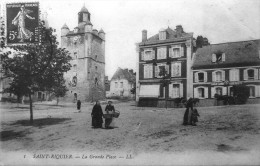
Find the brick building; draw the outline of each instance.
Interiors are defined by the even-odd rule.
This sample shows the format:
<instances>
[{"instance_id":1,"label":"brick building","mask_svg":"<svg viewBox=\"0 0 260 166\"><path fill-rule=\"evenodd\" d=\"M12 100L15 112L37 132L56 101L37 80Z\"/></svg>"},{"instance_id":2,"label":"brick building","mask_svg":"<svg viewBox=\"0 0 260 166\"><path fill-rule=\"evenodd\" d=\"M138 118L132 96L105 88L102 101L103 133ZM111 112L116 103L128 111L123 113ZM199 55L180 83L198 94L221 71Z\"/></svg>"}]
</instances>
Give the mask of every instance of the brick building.
<instances>
[{"instance_id":1,"label":"brick building","mask_svg":"<svg viewBox=\"0 0 260 166\"><path fill-rule=\"evenodd\" d=\"M193 84L194 96L201 99L199 105L204 106L211 106L216 104L214 97L215 94L233 96L233 90L232 85L243 84L250 88L250 96L247 102L251 103L260 102L260 40L252 40L250 41L233 42L227 43L215 44L203 47L198 49L194 57L192 66L193 72Z\"/></svg>"},{"instance_id":2,"label":"brick building","mask_svg":"<svg viewBox=\"0 0 260 166\"><path fill-rule=\"evenodd\" d=\"M84 5L78 14L78 25L71 31L65 23L61 30L61 46L67 49L70 53L73 59L71 62L72 67L71 70L64 74L66 81L67 86L69 90L66 95L65 100L74 101L78 99L84 101L93 101L105 98L105 34L102 29L98 31L95 28L94 30L91 21L91 15Z\"/></svg>"},{"instance_id":3,"label":"brick building","mask_svg":"<svg viewBox=\"0 0 260 166\"><path fill-rule=\"evenodd\" d=\"M175 98L192 96L192 82L191 75L192 77L191 67L191 63L193 48L193 33L185 33L181 25L177 25L175 30L168 27L167 29L161 29L159 33L147 39L147 31L145 30L142 31L142 42L138 43L137 46L138 58L136 82L137 83L136 92L136 100L139 106L153 106L164 107L167 99L167 104L171 108L174 104L173 98ZM163 68L167 71L168 78L167 79L169 84L165 85L162 82L162 77L158 75Z\"/></svg>"}]
</instances>

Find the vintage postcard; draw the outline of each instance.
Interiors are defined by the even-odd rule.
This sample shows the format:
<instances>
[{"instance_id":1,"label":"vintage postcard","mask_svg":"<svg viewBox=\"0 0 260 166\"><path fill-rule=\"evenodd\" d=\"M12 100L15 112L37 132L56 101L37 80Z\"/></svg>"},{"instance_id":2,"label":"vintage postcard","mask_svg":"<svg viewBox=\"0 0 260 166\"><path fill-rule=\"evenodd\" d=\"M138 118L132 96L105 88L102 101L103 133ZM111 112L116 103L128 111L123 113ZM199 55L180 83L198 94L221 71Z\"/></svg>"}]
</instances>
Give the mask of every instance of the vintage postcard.
<instances>
[{"instance_id":1,"label":"vintage postcard","mask_svg":"<svg viewBox=\"0 0 260 166\"><path fill-rule=\"evenodd\" d=\"M260 20L260 0L149 0L40 0L36 1L26 0L1 0L0 6L0 165L6 166L11 165L260 165Z\"/></svg>"}]
</instances>

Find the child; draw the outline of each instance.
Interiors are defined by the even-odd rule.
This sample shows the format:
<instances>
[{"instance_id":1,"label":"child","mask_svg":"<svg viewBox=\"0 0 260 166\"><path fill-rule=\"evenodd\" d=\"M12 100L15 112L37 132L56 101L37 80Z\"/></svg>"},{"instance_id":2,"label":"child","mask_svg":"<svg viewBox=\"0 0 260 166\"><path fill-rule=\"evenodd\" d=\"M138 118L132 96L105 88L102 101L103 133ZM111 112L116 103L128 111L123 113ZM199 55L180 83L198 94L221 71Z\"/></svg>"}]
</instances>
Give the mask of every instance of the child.
<instances>
[{"instance_id":1,"label":"child","mask_svg":"<svg viewBox=\"0 0 260 166\"><path fill-rule=\"evenodd\" d=\"M191 124L194 126L196 126L196 122L198 122L198 116L200 116L196 108L194 108L192 112L191 119Z\"/></svg>"}]
</instances>

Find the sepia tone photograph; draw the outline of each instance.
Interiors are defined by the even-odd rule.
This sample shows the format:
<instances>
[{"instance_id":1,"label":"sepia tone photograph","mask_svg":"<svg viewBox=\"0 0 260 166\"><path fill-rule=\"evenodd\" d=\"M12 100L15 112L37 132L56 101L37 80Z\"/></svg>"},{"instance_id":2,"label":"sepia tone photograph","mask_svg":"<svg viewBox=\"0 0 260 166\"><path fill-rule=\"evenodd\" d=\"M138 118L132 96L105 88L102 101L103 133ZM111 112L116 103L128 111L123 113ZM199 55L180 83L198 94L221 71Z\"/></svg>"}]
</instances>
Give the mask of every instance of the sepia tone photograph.
<instances>
[{"instance_id":1,"label":"sepia tone photograph","mask_svg":"<svg viewBox=\"0 0 260 166\"><path fill-rule=\"evenodd\" d=\"M0 5L0 166L14 165L155 165L260 165L260 0L106 0L1 0Z\"/></svg>"}]
</instances>

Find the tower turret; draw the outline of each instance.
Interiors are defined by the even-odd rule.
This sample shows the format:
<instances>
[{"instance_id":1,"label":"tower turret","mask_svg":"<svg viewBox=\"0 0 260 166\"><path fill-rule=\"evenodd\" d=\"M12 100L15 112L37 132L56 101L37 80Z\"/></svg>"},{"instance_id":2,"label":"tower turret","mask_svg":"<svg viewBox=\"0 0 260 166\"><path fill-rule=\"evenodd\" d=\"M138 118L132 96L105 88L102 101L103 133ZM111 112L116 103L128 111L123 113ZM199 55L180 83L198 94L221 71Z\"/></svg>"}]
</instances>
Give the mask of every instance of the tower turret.
<instances>
[{"instance_id":1,"label":"tower turret","mask_svg":"<svg viewBox=\"0 0 260 166\"><path fill-rule=\"evenodd\" d=\"M62 37L67 35L68 31L69 33L69 28L66 24L66 23L62 26L61 31L61 35Z\"/></svg>"},{"instance_id":2,"label":"tower turret","mask_svg":"<svg viewBox=\"0 0 260 166\"><path fill-rule=\"evenodd\" d=\"M98 34L101 38L105 40L105 33L102 28L101 30L100 28L100 32L99 30Z\"/></svg>"},{"instance_id":3,"label":"tower turret","mask_svg":"<svg viewBox=\"0 0 260 166\"><path fill-rule=\"evenodd\" d=\"M90 21L90 14L86 7L84 6L83 6L78 14L78 24L82 22L86 22Z\"/></svg>"},{"instance_id":4,"label":"tower turret","mask_svg":"<svg viewBox=\"0 0 260 166\"><path fill-rule=\"evenodd\" d=\"M87 21L85 27L85 32L92 32L93 28L93 26L91 22L89 21Z\"/></svg>"}]
</instances>

